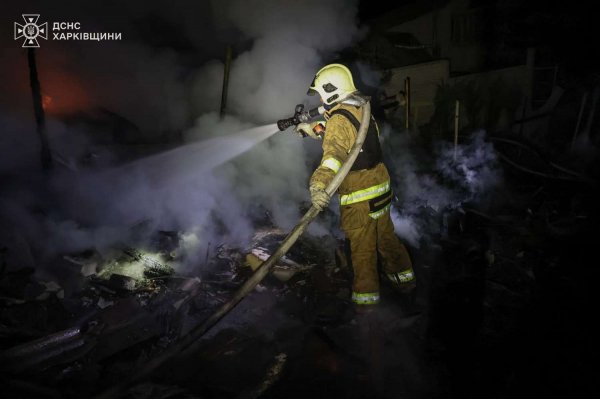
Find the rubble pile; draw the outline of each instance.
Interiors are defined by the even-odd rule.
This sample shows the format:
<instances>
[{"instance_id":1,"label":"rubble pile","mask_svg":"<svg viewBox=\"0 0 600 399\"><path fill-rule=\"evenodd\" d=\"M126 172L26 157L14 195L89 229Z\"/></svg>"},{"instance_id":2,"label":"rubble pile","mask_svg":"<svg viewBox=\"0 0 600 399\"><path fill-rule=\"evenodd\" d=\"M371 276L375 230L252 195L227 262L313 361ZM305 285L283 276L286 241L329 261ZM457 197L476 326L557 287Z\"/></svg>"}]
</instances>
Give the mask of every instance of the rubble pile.
<instances>
[{"instance_id":1,"label":"rubble pile","mask_svg":"<svg viewBox=\"0 0 600 399\"><path fill-rule=\"evenodd\" d=\"M3 273L0 279L2 320L0 334L2 367L13 382L27 376L34 377L30 387L15 385L18 392L44 388L61 395L98 391L105 384L123 377L131 367L164 350L226 301L232 294L283 239L285 235L281 230L259 230L247 248L231 248L225 244L219 245L196 277L176 273L177 245L157 245L151 250L122 245L103 255L92 249L80 253L63 255L64 267L77 269L80 280L79 287L67 296L58 281L38 281L33 270L25 269ZM256 289L257 294L268 293L275 301L292 294L306 303L311 271L318 267L328 274L340 273L330 250L318 239L306 236L272 271L271 275ZM278 354L264 381L254 381L256 393L264 391L272 384L285 361L286 354ZM178 241L176 233L159 232L158 236L167 237L170 244Z\"/></svg>"},{"instance_id":2,"label":"rubble pile","mask_svg":"<svg viewBox=\"0 0 600 399\"><path fill-rule=\"evenodd\" d=\"M192 346L181 351L148 380L132 386L123 397L197 397L216 398L305 396L320 392L342 393L347 397L368 397L375 392L383 398L388 391L405 397L438 395L452 387L466 396L483 396L490 391L512 394L522 388L529 389L547 373L548 347L580 373L577 361L592 338L584 333L575 340L580 320L593 279L585 256L593 246L597 216L590 178L576 178L569 169L526 157L520 160L504 146L503 156L512 157L504 176L509 199L502 193L483 210L477 203L463 202L439 210L424 205L415 216L427 234L411 250L419 287L415 295L402 298L382 282L382 304L374 314L359 314L350 302L352 271L344 243L328 236L318 237L305 234L247 297ZM30 268L8 268L0 257L0 363L8 392L14 396L57 397L91 397L126 379L143 365L166 353L225 304L285 239L286 231L258 226L253 239L242 249L223 242L209 250L194 274L181 272L182 233L158 231L143 245L135 240L101 252L93 248L79 253L62 254L54 264L56 279ZM515 366L515 361L530 350L535 356ZM571 338L568 345L562 345L562 337ZM528 380L532 370L538 377Z\"/></svg>"}]
</instances>

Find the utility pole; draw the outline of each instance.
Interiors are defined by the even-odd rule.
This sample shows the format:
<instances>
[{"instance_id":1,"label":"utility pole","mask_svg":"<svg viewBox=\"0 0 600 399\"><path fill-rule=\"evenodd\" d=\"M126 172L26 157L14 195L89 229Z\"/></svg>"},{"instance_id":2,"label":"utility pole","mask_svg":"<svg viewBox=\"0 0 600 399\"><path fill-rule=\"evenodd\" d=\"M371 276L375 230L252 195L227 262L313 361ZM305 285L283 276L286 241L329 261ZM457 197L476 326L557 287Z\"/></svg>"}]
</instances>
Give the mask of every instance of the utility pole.
<instances>
[{"instance_id":1,"label":"utility pole","mask_svg":"<svg viewBox=\"0 0 600 399\"><path fill-rule=\"evenodd\" d=\"M405 110L405 128L409 130L410 124L411 93L410 84L410 77L406 77L404 81L404 89L406 101Z\"/></svg>"},{"instance_id":2,"label":"utility pole","mask_svg":"<svg viewBox=\"0 0 600 399\"><path fill-rule=\"evenodd\" d=\"M232 49L229 44L226 49L226 53L224 67L224 73L222 90L222 94L220 111L220 115L221 119L224 117L226 109L228 87L229 75L232 57Z\"/></svg>"},{"instance_id":3,"label":"utility pole","mask_svg":"<svg viewBox=\"0 0 600 399\"><path fill-rule=\"evenodd\" d=\"M454 153L453 158L455 162L457 158L457 152L458 138L459 128L460 108L460 104L459 100L455 100L455 107L454 128Z\"/></svg>"},{"instance_id":4,"label":"utility pole","mask_svg":"<svg viewBox=\"0 0 600 399\"><path fill-rule=\"evenodd\" d=\"M434 59L439 59L438 33L438 21L439 7L436 1L433 1L432 24L432 41L431 52Z\"/></svg>"},{"instance_id":5,"label":"utility pole","mask_svg":"<svg viewBox=\"0 0 600 399\"><path fill-rule=\"evenodd\" d=\"M32 93L37 132L39 136L41 144L41 160L43 171L50 171L53 167L52 158L50 150L49 143L45 127L45 117L42 102L41 90L37 72L35 53L35 48L28 48L28 60L30 76L30 82Z\"/></svg>"}]
</instances>

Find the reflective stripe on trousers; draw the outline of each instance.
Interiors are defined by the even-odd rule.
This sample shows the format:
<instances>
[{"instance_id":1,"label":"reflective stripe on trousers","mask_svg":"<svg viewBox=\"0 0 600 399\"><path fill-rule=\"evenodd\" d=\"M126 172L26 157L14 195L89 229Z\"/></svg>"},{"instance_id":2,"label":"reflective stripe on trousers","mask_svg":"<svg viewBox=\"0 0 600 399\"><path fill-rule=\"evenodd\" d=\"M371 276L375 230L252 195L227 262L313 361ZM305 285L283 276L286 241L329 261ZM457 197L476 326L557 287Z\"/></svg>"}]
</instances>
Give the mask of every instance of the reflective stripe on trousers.
<instances>
[{"instance_id":1,"label":"reflective stripe on trousers","mask_svg":"<svg viewBox=\"0 0 600 399\"><path fill-rule=\"evenodd\" d=\"M373 305L379 303L380 297L380 296L378 292L368 293L361 293L353 292L352 297L352 299L355 304L362 305Z\"/></svg>"},{"instance_id":2,"label":"reflective stripe on trousers","mask_svg":"<svg viewBox=\"0 0 600 399\"><path fill-rule=\"evenodd\" d=\"M387 275L390 280L395 283L400 284L409 282L414 280L414 274L412 268L401 272L393 273Z\"/></svg>"},{"instance_id":3,"label":"reflective stripe on trousers","mask_svg":"<svg viewBox=\"0 0 600 399\"><path fill-rule=\"evenodd\" d=\"M369 213L369 216L374 219L377 219L382 216L388 211L389 211L391 204L389 204L385 206L385 207L378 211Z\"/></svg>"},{"instance_id":4,"label":"reflective stripe on trousers","mask_svg":"<svg viewBox=\"0 0 600 399\"><path fill-rule=\"evenodd\" d=\"M340 203L342 206L356 203L372 199L377 197L389 191L390 191L390 180L386 181L386 182L376 185L344 195L340 195Z\"/></svg>"}]
</instances>

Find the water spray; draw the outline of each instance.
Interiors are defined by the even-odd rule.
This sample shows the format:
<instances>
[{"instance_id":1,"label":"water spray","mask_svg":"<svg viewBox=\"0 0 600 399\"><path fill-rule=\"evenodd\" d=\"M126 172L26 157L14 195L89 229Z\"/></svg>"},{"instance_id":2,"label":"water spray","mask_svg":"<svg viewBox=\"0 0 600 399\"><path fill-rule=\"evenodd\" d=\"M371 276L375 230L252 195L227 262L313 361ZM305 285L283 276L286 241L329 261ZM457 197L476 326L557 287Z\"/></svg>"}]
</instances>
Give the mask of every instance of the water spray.
<instances>
[{"instance_id":1,"label":"water spray","mask_svg":"<svg viewBox=\"0 0 600 399\"><path fill-rule=\"evenodd\" d=\"M313 205L306 213L273 254L258 267L254 273L239 289L230 300L225 303L210 316L200 325L193 328L190 332L162 354L146 362L144 366L127 380L113 386L96 397L96 399L107 399L116 397L132 385L147 378L162 365L185 350L193 349L201 337L232 309L263 280L277 261L286 254L312 221L321 211ZM335 193L354 163L363 145L368 129L371 116L370 102L366 102L364 106L361 121L356 140L347 158L325 191L331 196ZM298 104L294 116L282 121L293 121L283 129L278 122L278 126L282 131L293 125L303 112L303 106ZM310 115L313 110L306 113Z\"/></svg>"}]
</instances>

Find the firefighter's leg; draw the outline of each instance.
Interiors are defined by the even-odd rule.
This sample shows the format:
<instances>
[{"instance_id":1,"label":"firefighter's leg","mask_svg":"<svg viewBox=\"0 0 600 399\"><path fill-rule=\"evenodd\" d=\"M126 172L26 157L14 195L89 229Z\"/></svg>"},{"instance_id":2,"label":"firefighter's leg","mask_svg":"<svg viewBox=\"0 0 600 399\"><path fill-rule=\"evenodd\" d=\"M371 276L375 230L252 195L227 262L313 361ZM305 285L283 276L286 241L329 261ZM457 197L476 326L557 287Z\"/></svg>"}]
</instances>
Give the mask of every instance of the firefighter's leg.
<instances>
[{"instance_id":1,"label":"firefighter's leg","mask_svg":"<svg viewBox=\"0 0 600 399\"><path fill-rule=\"evenodd\" d=\"M354 303L361 305L371 305L379 303L379 279L377 269L377 242L376 221L368 217L368 204L352 204L354 205L343 206L341 211L342 227L350 244L351 259L354 272L353 291L352 298Z\"/></svg>"},{"instance_id":2,"label":"firefighter's leg","mask_svg":"<svg viewBox=\"0 0 600 399\"><path fill-rule=\"evenodd\" d=\"M416 280L413 269L411 259L405 246L395 233L393 223L388 211L377 220L377 249L381 257L383 272L393 285L402 293L410 293L416 286Z\"/></svg>"}]
</instances>

